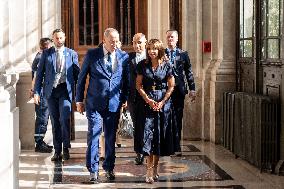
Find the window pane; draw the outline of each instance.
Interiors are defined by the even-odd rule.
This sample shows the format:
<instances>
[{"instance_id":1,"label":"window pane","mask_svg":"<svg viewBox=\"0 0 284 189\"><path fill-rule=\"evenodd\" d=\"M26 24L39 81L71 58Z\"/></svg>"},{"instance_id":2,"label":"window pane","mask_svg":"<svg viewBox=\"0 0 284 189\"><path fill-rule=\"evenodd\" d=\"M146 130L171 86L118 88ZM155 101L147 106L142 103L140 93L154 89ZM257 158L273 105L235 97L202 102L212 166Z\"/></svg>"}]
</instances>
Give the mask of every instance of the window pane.
<instances>
[{"instance_id":1,"label":"window pane","mask_svg":"<svg viewBox=\"0 0 284 189\"><path fill-rule=\"evenodd\" d=\"M248 38L253 36L253 11L254 13L253 8L253 0L244 0L244 5L247 5L245 6L244 7L244 25L243 23L244 27L244 38Z\"/></svg>"},{"instance_id":2,"label":"window pane","mask_svg":"<svg viewBox=\"0 0 284 189\"><path fill-rule=\"evenodd\" d=\"M263 0L261 4L261 18L262 16L261 21L261 33L262 35L260 36L265 37L266 35L266 7L267 3L266 5L266 0Z\"/></svg>"},{"instance_id":3,"label":"window pane","mask_svg":"<svg viewBox=\"0 0 284 189\"><path fill-rule=\"evenodd\" d=\"M240 38L244 38L244 33L243 35L244 31L243 33L244 28L243 19L243 13L244 15L243 8L244 8L243 5L243 0L241 0L240 3Z\"/></svg>"},{"instance_id":4,"label":"window pane","mask_svg":"<svg viewBox=\"0 0 284 189\"><path fill-rule=\"evenodd\" d=\"M240 53L239 57L244 57L244 42L242 39L240 42Z\"/></svg>"},{"instance_id":5,"label":"window pane","mask_svg":"<svg viewBox=\"0 0 284 189\"><path fill-rule=\"evenodd\" d=\"M117 4L116 11L117 23L118 23L117 27L120 34L120 39L122 43L128 45L132 43L132 37L135 33L135 0L127 0L129 1L123 0L119 0L118 2L117 0Z\"/></svg>"},{"instance_id":6,"label":"window pane","mask_svg":"<svg viewBox=\"0 0 284 189\"><path fill-rule=\"evenodd\" d=\"M268 58L279 58L279 39L268 39L268 49L267 47L268 53Z\"/></svg>"},{"instance_id":7,"label":"window pane","mask_svg":"<svg viewBox=\"0 0 284 189\"><path fill-rule=\"evenodd\" d=\"M244 57L252 57L252 40L244 40L244 51L243 49L244 53Z\"/></svg>"},{"instance_id":8,"label":"window pane","mask_svg":"<svg viewBox=\"0 0 284 189\"><path fill-rule=\"evenodd\" d=\"M279 6L279 0L269 0L268 3L268 32L269 36L278 36L279 34L279 11L280 13Z\"/></svg>"},{"instance_id":9,"label":"window pane","mask_svg":"<svg viewBox=\"0 0 284 189\"><path fill-rule=\"evenodd\" d=\"M261 45L261 59L266 59L266 40L262 40Z\"/></svg>"},{"instance_id":10,"label":"window pane","mask_svg":"<svg viewBox=\"0 0 284 189\"><path fill-rule=\"evenodd\" d=\"M79 44L82 45L95 45L99 43L98 26L99 28L98 19L98 0L80 0L79 3Z\"/></svg>"}]
</instances>

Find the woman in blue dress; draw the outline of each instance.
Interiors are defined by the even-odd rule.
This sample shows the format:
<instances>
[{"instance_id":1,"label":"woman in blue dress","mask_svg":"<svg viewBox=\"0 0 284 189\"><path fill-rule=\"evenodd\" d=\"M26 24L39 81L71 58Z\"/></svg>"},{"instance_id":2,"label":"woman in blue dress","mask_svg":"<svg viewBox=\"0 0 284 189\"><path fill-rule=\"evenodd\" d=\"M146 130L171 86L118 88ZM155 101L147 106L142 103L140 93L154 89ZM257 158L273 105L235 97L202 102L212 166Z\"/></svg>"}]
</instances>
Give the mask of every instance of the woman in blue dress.
<instances>
[{"instance_id":1,"label":"woman in blue dress","mask_svg":"<svg viewBox=\"0 0 284 189\"><path fill-rule=\"evenodd\" d=\"M171 124L171 102L170 97L173 91L175 83L171 65L165 58L165 50L162 43L159 39L151 39L147 45L147 59L141 62L137 66L137 72L136 87L139 93L145 101L145 126L143 143L144 141L143 151L147 161L146 183L153 183L158 177L157 169L159 158L159 156L165 156L174 154L174 141L175 137L173 133L173 124Z\"/></svg>"}]
</instances>

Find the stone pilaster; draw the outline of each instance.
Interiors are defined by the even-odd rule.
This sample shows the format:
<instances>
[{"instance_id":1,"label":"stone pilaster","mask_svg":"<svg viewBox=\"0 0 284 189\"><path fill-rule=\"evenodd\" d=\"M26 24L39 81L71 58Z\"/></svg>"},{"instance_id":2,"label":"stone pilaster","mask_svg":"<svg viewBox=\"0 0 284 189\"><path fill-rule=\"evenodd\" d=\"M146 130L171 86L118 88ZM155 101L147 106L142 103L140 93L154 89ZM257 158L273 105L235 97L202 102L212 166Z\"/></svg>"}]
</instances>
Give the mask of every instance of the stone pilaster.
<instances>
[{"instance_id":1,"label":"stone pilaster","mask_svg":"<svg viewBox=\"0 0 284 189\"><path fill-rule=\"evenodd\" d=\"M34 133L35 117L35 113L34 104L32 103L26 103L30 100L29 95L29 90L31 87L31 73L29 72L23 72L19 74L19 80L17 84L17 106L20 107L19 113L20 129L20 135L21 147L22 149L26 149L33 150L34 148Z\"/></svg>"},{"instance_id":2,"label":"stone pilaster","mask_svg":"<svg viewBox=\"0 0 284 189\"><path fill-rule=\"evenodd\" d=\"M211 19L212 25L211 33L212 39L212 58L208 67L206 71L205 88L205 111L204 115L205 119L205 125L209 125L209 128L207 134L205 134L206 138L209 137L210 141L217 143L221 143L222 133L222 106L223 92L235 90L236 86L236 64L235 59L236 61L235 52L236 54L235 45L235 35L236 31L235 22L231 22L235 19L236 14L235 9L235 2L227 0L221 0L219 1L211 1L212 5L211 4L212 15Z\"/></svg>"},{"instance_id":3,"label":"stone pilaster","mask_svg":"<svg viewBox=\"0 0 284 189\"><path fill-rule=\"evenodd\" d=\"M190 103L189 99L186 99L185 115L184 120L184 128L187 128L191 134L185 135L185 131L183 134L189 138L197 138L199 137L204 140L209 140L217 143L221 142L222 134L222 98L223 92L233 90L235 89L235 22L231 22L235 19L235 2L228 0L205 0L201 1L195 0L183 1L183 8L186 4L183 15L187 14L184 18L184 36L185 34L183 45L189 52L191 56L191 60L197 86L197 99L194 104ZM211 42L211 52L203 52L201 44L205 41Z\"/></svg>"},{"instance_id":4,"label":"stone pilaster","mask_svg":"<svg viewBox=\"0 0 284 189\"><path fill-rule=\"evenodd\" d=\"M155 38L163 40L164 46L166 46L166 31L170 28L169 13L168 15L169 9L169 0L159 0L151 1L153 0L148 0L148 32L147 37L148 35L148 40L152 38Z\"/></svg>"},{"instance_id":5,"label":"stone pilaster","mask_svg":"<svg viewBox=\"0 0 284 189\"><path fill-rule=\"evenodd\" d=\"M196 90L197 96L196 100L193 104L186 95L185 101L183 123L183 139L201 139L203 134L203 98L203 86L201 70L202 68L202 53L201 49L202 33L202 1L198 0L192 0L190 1L186 0L182 0L182 27L182 42L183 50L188 51L190 58L194 75L196 86Z\"/></svg>"}]
</instances>

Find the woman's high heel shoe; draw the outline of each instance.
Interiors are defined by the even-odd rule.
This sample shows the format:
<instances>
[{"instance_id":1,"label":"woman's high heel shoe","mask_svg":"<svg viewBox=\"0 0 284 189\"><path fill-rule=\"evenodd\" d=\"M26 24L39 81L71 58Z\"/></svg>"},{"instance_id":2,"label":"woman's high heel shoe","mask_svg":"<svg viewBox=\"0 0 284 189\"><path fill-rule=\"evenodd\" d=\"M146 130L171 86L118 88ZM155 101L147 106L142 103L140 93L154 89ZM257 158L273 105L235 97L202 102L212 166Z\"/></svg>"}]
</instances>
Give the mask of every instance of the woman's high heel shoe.
<instances>
[{"instance_id":1,"label":"woman's high heel shoe","mask_svg":"<svg viewBox=\"0 0 284 189\"><path fill-rule=\"evenodd\" d=\"M147 167L147 171L145 181L146 183L150 184L154 183L153 172L153 166L151 167Z\"/></svg>"},{"instance_id":2,"label":"woman's high heel shoe","mask_svg":"<svg viewBox=\"0 0 284 189\"><path fill-rule=\"evenodd\" d=\"M156 166L153 166L153 178L154 180L158 180L159 176L158 174L158 170L156 169L158 169L158 165L154 165Z\"/></svg>"}]
</instances>

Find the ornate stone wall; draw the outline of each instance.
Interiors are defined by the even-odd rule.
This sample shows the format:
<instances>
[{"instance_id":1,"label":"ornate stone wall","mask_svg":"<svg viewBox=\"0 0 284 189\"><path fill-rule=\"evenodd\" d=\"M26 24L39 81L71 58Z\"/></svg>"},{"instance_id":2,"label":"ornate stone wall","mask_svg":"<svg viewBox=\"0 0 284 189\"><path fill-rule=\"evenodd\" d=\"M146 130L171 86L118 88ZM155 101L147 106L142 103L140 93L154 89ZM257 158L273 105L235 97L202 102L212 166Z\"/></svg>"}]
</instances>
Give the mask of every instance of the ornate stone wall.
<instances>
[{"instance_id":1,"label":"ornate stone wall","mask_svg":"<svg viewBox=\"0 0 284 189\"><path fill-rule=\"evenodd\" d=\"M189 1L183 0L183 46L185 50L189 50L197 87L197 99L195 103L191 103L190 99L186 99L186 103L184 115L184 126L183 135L185 139L198 139L209 140L220 144L222 135L222 96L223 92L235 89L235 21L235 2L228 0L191 0ZM202 41L207 41L211 42L211 52L204 53L202 50Z\"/></svg>"},{"instance_id":2,"label":"ornate stone wall","mask_svg":"<svg viewBox=\"0 0 284 189\"><path fill-rule=\"evenodd\" d=\"M15 85L18 79L16 74L5 74L4 70L0 68L0 117L2 130L0 133L0 151L3 153L0 157L0 188L18 188L19 183L18 181L19 159L19 150L20 152L19 143L19 109L16 105L16 92Z\"/></svg>"},{"instance_id":3,"label":"ornate stone wall","mask_svg":"<svg viewBox=\"0 0 284 189\"><path fill-rule=\"evenodd\" d=\"M18 188L18 168L20 145L21 143L19 138L24 139L21 147L28 149L33 148L34 114L33 104L27 105L27 99L28 91L31 85L31 65L34 57L38 49L38 42L41 37L50 37L53 30L61 25L61 16L60 12L61 8L60 0L41 0L37 1L31 0L1 0L0 3L0 118L3 131L0 135L0 150L4 155L0 156L0 188ZM19 128L29 128L29 132L19 132ZM18 79L21 82L17 83ZM27 108L28 105L31 109ZM30 139L26 141L25 139Z\"/></svg>"}]
</instances>

